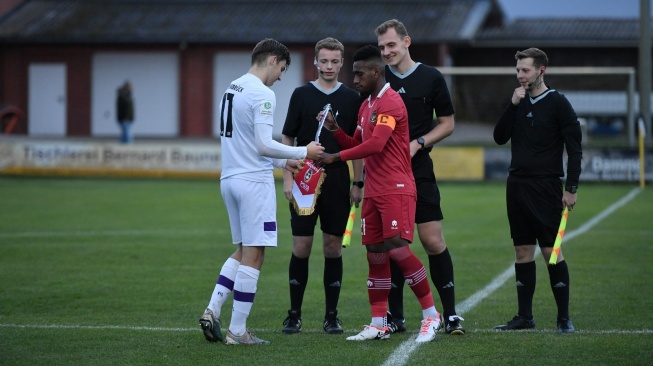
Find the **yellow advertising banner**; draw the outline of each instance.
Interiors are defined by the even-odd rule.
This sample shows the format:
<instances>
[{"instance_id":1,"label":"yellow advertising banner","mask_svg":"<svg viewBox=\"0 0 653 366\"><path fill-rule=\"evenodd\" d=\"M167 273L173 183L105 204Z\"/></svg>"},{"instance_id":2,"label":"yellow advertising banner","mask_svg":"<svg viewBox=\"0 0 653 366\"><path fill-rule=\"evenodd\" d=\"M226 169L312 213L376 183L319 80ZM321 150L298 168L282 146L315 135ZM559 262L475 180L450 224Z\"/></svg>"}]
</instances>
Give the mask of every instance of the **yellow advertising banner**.
<instances>
[{"instance_id":1,"label":"yellow advertising banner","mask_svg":"<svg viewBox=\"0 0 653 366\"><path fill-rule=\"evenodd\" d=\"M133 144L122 144L89 140L82 141L66 140L45 140L24 138L0 140L0 174L89 175L106 175L192 177L218 177L221 169L220 144L202 143L167 143L161 142Z\"/></svg>"},{"instance_id":2,"label":"yellow advertising banner","mask_svg":"<svg viewBox=\"0 0 653 366\"><path fill-rule=\"evenodd\" d=\"M455 181L479 181L484 180L485 176L484 147L434 147L430 154L433 161L435 174L438 181L444 181L448 180ZM350 174L353 178L353 170L351 162L349 162Z\"/></svg>"},{"instance_id":3,"label":"yellow advertising banner","mask_svg":"<svg viewBox=\"0 0 653 366\"><path fill-rule=\"evenodd\" d=\"M482 147L439 147L435 146L430 154L433 160L435 173L437 181L450 180L479 181L484 179L484 151Z\"/></svg>"},{"instance_id":4,"label":"yellow advertising banner","mask_svg":"<svg viewBox=\"0 0 653 366\"><path fill-rule=\"evenodd\" d=\"M175 177L219 177L221 169L220 143L151 142L129 145L89 140L82 141L26 139L0 139L0 174L88 175L170 176ZM436 177L439 181L451 180L468 181L484 179L484 149L480 147L435 147L431 153ZM275 178L282 178L282 171L275 168Z\"/></svg>"}]
</instances>

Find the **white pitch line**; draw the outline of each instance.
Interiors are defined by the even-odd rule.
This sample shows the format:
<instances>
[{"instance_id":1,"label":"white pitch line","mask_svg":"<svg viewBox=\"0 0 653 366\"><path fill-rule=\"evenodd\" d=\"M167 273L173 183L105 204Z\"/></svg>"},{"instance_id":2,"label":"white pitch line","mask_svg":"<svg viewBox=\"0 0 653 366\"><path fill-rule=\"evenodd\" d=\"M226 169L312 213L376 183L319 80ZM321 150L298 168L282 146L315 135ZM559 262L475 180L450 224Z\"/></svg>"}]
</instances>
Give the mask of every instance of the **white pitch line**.
<instances>
[{"instance_id":1,"label":"white pitch line","mask_svg":"<svg viewBox=\"0 0 653 366\"><path fill-rule=\"evenodd\" d=\"M176 328L156 327L134 326L124 326L110 325L98 326L76 325L38 324L40 325L20 324L0 324L0 327L11 328L45 329L95 329L108 330L112 329L123 330L157 331L187 332L194 332L198 331L198 328Z\"/></svg>"},{"instance_id":2,"label":"white pitch line","mask_svg":"<svg viewBox=\"0 0 653 366\"><path fill-rule=\"evenodd\" d=\"M653 329L627 330L620 330L616 329L608 330L582 330L576 329L574 333L577 334L605 334L622 335L653 334ZM527 330L520 330L516 332L523 333L549 333L558 334L558 331L553 329L540 330L532 329ZM497 331L493 329L475 329L471 332L478 333L496 333Z\"/></svg>"},{"instance_id":3,"label":"white pitch line","mask_svg":"<svg viewBox=\"0 0 653 366\"><path fill-rule=\"evenodd\" d=\"M461 303L456 305L459 315L462 315L472 309L484 299L491 295L494 291L503 285L514 273L514 266L510 265L507 269L494 279L486 286L472 295ZM642 190L636 187L618 201L614 203L575 230L565 234L565 242L585 233L601 221L610 215L619 208L623 206L635 197ZM412 337L405 341L397 347L381 366L402 366L407 363L411 355L417 348L419 344Z\"/></svg>"},{"instance_id":4,"label":"white pitch line","mask_svg":"<svg viewBox=\"0 0 653 366\"><path fill-rule=\"evenodd\" d=\"M229 234L231 230L227 227L191 230L192 229L181 229L177 230L173 229L116 230L60 231L34 231L8 232L0 233L0 238L13 238L46 237L69 237L74 236L78 237L83 236L143 236L148 235L152 236L161 235L169 236L174 235L179 236L190 235L225 234ZM278 233L289 233L290 231L286 229L277 229Z\"/></svg>"},{"instance_id":5,"label":"white pitch line","mask_svg":"<svg viewBox=\"0 0 653 366\"><path fill-rule=\"evenodd\" d=\"M37 329L80 329L103 330L117 330L140 331L173 332L195 332L200 333L200 328L162 327L132 326L104 325L97 326L81 325L68 325L46 324L0 324L0 328ZM585 334L627 335L645 334L643 335L653 334L653 329L629 330L621 330L617 329L607 330L578 330L574 333ZM557 333L556 330L546 329L548 330L524 330L518 332L523 333ZM278 329L251 328L252 331L264 333L271 333L278 332ZM495 333L496 331L492 329L468 329L468 331L475 333ZM302 333L323 334L323 329L302 329ZM358 330L346 331L346 333L356 334Z\"/></svg>"},{"instance_id":6,"label":"white pitch line","mask_svg":"<svg viewBox=\"0 0 653 366\"><path fill-rule=\"evenodd\" d=\"M87 325L65 324L16 324L8 323L6 324L0 324L0 328L12 328L35 329L80 329L103 330L117 330L140 331L153 331L176 332L195 332L200 333L201 331L199 327L186 328L176 327L160 327L138 326L116 325ZM266 332L270 333L277 332L279 329L252 328L248 328L249 330L257 332ZM324 334L323 329L306 329L302 328L302 333L307 333ZM353 331L345 331L345 333L349 332L353 334L358 333L358 331L351 330Z\"/></svg>"},{"instance_id":7,"label":"white pitch line","mask_svg":"<svg viewBox=\"0 0 653 366\"><path fill-rule=\"evenodd\" d=\"M59 237L82 236L132 236L155 235L201 235L218 232L219 233L228 233L229 229L214 228L216 229L207 229L191 230L187 229L175 230L158 229L146 230L91 230L69 231L55 231L11 232L0 233L0 238L40 237Z\"/></svg>"}]
</instances>

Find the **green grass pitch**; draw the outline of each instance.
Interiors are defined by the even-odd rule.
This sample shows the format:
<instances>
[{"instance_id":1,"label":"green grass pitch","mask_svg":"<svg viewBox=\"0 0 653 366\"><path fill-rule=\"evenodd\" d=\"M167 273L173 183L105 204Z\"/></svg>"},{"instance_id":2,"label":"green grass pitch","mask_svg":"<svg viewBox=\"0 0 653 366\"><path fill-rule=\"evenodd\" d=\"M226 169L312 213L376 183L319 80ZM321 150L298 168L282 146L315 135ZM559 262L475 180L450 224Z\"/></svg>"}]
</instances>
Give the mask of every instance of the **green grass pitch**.
<instances>
[{"instance_id":1,"label":"green grass pitch","mask_svg":"<svg viewBox=\"0 0 653 366\"><path fill-rule=\"evenodd\" d=\"M492 328L510 319L517 312L513 275L479 301L470 301L513 264L514 257L505 211L504 182L470 183L442 183L445 237L454 261L458 307L465 306L463 317L467 335L456 337L440 333L434 342L411 348L410 340L418 330L421 312L409 289L405 297L408 334L393 335L388 341L348 342L345 337L361 330L370 319L366 288L367 266L357 222L351 247L344 249L344 277L339 309L346 335L326 335L321 331L324 311L321 240L318 234L310 262L310 276L303 309L303 333L289 336L280 332L289 304L287 267L291 251L288 208L278 185L279 247L267 250L255 301L248 325L258 336L271 341L271 345L244 347L205 342L198 324L224 259L233 251L226 212L221 201L218 181L206 180L111 179L0 177L0 365L382 365L420 364L475 365L567 364L584 365L644 365L653 363L653 294L650 283L653 273L653 193L649 187L639 192L633 185L586 184L580 188L578 204L569 217L566 233L579 232L562 243L571 274L571 314L577 333L563 336L555 332L556 311L543 258L537 257L538 283L534 300L535 331L496 333ZM596 217L632 192L634 198L604 217ZM224 306L222 318L225 328L229 324L231 300ZM427 259L418 241L411 246L424 263ZM434 290L436 308L442 307Z\"/></svg>"}]
</instances>

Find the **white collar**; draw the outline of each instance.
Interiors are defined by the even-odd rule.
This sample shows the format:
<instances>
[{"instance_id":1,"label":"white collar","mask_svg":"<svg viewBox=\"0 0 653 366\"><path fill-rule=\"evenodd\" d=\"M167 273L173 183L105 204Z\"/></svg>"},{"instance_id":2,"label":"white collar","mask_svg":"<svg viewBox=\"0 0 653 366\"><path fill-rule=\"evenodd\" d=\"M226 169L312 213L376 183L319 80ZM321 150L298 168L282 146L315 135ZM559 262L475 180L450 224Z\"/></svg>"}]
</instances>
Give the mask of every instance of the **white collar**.
<instances>
[{"instance_id":1,"label":"white collar","mask_svg":"<svg viewBox=\"0 0 653 366\"><path fill-rule=\"evenodd\" d=\"M376 97L376 99L378 99L382 97L386 90L387 91L390 87L390 83L386 83L382 89L380 91ZM371 96L372 95L368 96L368 104L371 100Z\"/></svg>"}]
</instances>

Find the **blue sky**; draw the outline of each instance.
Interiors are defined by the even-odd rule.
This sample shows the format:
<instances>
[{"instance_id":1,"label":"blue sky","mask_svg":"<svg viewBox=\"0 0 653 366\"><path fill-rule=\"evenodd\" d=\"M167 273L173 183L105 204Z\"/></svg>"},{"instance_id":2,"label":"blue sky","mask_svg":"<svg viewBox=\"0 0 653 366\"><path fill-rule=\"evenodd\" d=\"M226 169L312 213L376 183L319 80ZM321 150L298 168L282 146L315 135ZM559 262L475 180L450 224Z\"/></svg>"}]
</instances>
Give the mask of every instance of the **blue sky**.
<instances>
[{"instance_id":1,"label":"blue sky","mask_svg":"<svg viewBox=\"0 0 653 366\"><path fill-rule=\"evenodd\" d=\"M538 18L547 17L572 17L576 18L587 17L628 18L639 18L640 0L540 0L536 1L530 0L498 0L501 4L506 14L509 19L529 17L534 17Z\"/></svg>"}]
</instances>

